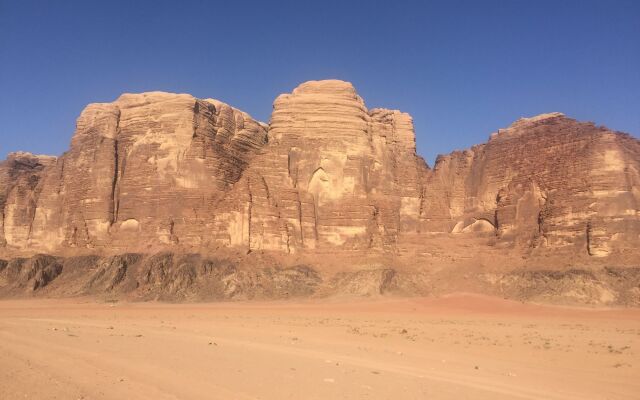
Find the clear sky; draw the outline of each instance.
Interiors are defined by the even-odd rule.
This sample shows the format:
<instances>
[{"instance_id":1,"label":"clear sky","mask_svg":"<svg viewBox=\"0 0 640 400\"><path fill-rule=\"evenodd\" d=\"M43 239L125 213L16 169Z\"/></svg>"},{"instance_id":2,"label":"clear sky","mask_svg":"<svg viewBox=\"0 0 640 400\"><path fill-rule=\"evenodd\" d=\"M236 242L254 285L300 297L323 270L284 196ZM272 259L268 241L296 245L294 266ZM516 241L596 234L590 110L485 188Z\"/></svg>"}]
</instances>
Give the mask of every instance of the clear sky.
<instances>
[{"instance_id":1,"label":"clear sky","mask_svg":"<svg viewBox=\"0 0 640 400\"><path fill-rule=\"evenodd\" d=\"M490 133L521 117L559 110L579 120L588 120L640 136L640 0L564 1L397 1L242 1L236 0L214 1L154 0L58 1L0 0L0 158L15 150L59 155L68 148L78 114L87 103L113 101L123 92L161 90L217 98L243 110L264 121L268 121L274 98L307 80L333 78L352 81L369 107L398 108L414 116L419 153L432 165L436 155L486 141Z\"/></svg>"}]
</instances>

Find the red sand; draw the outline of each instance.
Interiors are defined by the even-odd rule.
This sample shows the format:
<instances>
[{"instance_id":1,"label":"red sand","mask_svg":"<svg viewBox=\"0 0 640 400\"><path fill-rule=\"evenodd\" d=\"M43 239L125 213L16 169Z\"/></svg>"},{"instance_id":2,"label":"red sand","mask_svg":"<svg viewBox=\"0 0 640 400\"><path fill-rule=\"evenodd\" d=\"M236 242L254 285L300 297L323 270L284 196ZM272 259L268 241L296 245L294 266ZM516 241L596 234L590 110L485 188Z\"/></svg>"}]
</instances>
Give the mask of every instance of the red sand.
<instances>
[{"instance_id":1,"label":"red sand","mask_svg":"<svg viewBox=\"0 0 640 400\"><path fill-rule=\"evenodd\" d=\"M388 399L638 399L640 391L640 309L586 309L532 305L481 296L460 294L436 299L382 299L363 301L283 302L191 304L133 303L108 304L77 300L25 300L0 302L0 398L5 399L318 399L340 398Z\"/></svg>"}]
</instances>

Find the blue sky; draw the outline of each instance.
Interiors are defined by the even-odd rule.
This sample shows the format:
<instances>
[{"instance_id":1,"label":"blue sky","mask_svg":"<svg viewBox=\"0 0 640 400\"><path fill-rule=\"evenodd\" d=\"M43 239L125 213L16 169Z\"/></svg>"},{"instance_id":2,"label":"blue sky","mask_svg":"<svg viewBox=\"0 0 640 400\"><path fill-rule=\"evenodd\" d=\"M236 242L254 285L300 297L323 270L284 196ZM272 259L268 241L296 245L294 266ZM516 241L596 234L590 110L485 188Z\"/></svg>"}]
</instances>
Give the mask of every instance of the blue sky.
<instances>
[{"instance_id":1,"label":"blue sky","mask_svg":"<svg viewBox=\"0 0 640 400\"><path fill-rule=\"evenodd\" d=\"M274 97L309 79L337 78L352 81L369 107L398 108L414 116L419 153L432 165L436 155L486 141L490 133L521 117L555 111L640 136L640 1L379 1L177 1L58 1L0 0L0 159L13 150L59 155L68 148L78 114L87 103L113 101L120 93L159 90L190 93L198 97L214 97L246 111L261 120L268 121Z\"/></svg>"}]
</instances>

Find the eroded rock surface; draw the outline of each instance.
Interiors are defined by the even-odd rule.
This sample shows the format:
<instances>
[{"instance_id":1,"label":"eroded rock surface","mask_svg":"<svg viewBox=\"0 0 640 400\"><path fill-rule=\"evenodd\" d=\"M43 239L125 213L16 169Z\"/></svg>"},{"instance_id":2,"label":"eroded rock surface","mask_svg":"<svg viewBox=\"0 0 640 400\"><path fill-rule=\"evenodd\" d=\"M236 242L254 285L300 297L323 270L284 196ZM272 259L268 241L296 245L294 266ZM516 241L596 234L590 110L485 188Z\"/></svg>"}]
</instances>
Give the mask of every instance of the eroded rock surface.
<instances>
[{"instance_id":1,"label":"eroded rock surface","mask_svg":"<svg viewBox=\"0 0 640 400\"><path fill-rule=\"evenodd\" d=\"M125 94L112 103L90 104L79 116L69 151L57 158L15 152L0 164L0 256L10 261L0 269L6 282L35 289L48 285L61 271L37 267L19 280L12 275L16 260L41 252L75 257L78 266L94 262L98 254L112 254L98 263L90 278L74 289L78 293L125 293L142 284L145 299L159 297L195 298L197 290L212 290L225 298L251 298L250 293L311 295L316 289L299 291L300 281L306 289L319 282L315 273L287 262L304 256L306 265L342 272L331 279L335 290L363 295L391 292L424 293L434 288L420 279L421 273L460 266L570 269L573 265L635 267L640 257L640 142L631 136L555 113L523 118L491 135L487 143L439 157L431 170L417 153L412 118L399 110L369 109L350 83L336 80L306 82L275 100L270 125L256 121L247 114L217 100L160 92ZM197 268L177 254L211 254L224 250L279 253L283 270L276 264L253 271L223 264ZM65 274L81 273L71 260ZM389 272L409 268L411 273Z\"/></svg>"},{"instance_id":2,"label":"eroded rock surface","mask_svg":"<svg viewBox=\"0 0 640 400\"><path fill-rule=\"evenodd\" d=\"M13 247L54 251L61 248L118 248L176 244L201 245L205 239L218 202L223 198L226 190L238 180L257 150L266 143L266 128L246 114L216 100L200 100L188 95L154 92L139 94L125 94L113 103L89 105L79 117L69 152L56 160L20 155L8 159L0 170L4 201L4 242Z\"/></svg>"},{"instance_id":3,"label":"eroded rock surface","mask_svg":"<svg viewBox=\"0 0 640 400\"><path fill-rule=\"evenodd\" d=\"M426 163L415 153L415 138L411 116L397 111L378 109L369 111L351 84L339 80L305 82L289 94L279 96L276 100L269 130L269 144L262 149L228 197L227 206L232 210L219 216L220 230L229 234L220 241L225 245L243 245L252 250L275 250L291 253L303 251L342 249L369 249L373 251L395 251L400 230L415 230L423 187L422 177L427 170Z\"/></svg>"},{"instance_id":4,"label":"eroded rock surface","mask_svg":"<svg viewBox=\"0 0 640 400\"><path fill-rule=\"evenodd\" d=\"M42 255L14 259L8 262L0 260L0 297L55 297L90 296L109 301L124 300L201 301L286 299L301 298L403 296L441 295L457 291L478 292L518 300L574 305L611 306L640 306L640 267L591 267L583 266L564 269L546 269L542 268L489 271L476 271L473 276L453 270L413 270L388 266L348 271L332 272L305 264L278 265L280 261L262 256L218 257L193 253L187 254L163 251L155 254L128 253L112 256L57 257Z\"/></svg>"},{"instance_id":5,"label":"eroded rock surface","mask_svg":"<svg viewBox=\"0 0 640 400\"><path fill-rule=\"evenodd\" d=\"M2 212L0 216L0 248L5 246L24 248L28 246L28 240L31 235L34 217L39 204L39 199L42 188L42 181L56 161L56 157L39 156L24 152L10 153L8 158L0 164L0 208Z\"/></svg>"},{"instance_id":6,"label":"eroded rock surface","mask_svg":"<svg viewBox=\"0 0 640 400\"><path fill-rule=\"evenodd\" d=\"M63 267L61 263L54 257L46 255L38 255L31 258L20 258L14 259L7 263L4 268L0 269L0 274L2 274L5 285L11 288L25 290L31 292L42 288L46 286L62 273Z\"/></svg>"},{"instance_id":7,"label":"eroded rock surface","mask_svg":"<svg viewBox=\"0 0 640 400\"><path fill-rule=\"evenodd\" d=\"M492 135L488 143L438 158L433 173L428 177L429 201L433 208L427 208L427 213L440 216L447 229L451 221L455 221L454 232L461 233L495 232L500 240L517 244L523 247L538 247L551 248L570 247L577 253L586 252L590 255L600 257L609 255L613 251L635 251L640 243L640 142L631 136L586 123L578 122L559 113L553 113L519 120L511 126Z\"/></svg>"}]
</instances>

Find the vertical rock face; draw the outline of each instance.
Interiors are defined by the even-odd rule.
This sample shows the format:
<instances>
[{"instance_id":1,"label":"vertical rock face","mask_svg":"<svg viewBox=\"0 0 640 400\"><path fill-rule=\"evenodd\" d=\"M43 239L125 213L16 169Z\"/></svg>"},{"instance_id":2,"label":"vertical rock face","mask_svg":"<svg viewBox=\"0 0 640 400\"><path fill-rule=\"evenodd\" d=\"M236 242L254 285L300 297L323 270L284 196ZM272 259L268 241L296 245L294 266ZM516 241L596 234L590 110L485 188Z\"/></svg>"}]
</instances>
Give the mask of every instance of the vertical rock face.
<instances>
[{"instance_id":1,"label":"vertical rock face","mask_svg":"<svg viewBox=\"0 0 640 400\"><path fill-rule=\"evenodd\" d=\"M126 247L150 244L175 244L181 241L187 244L200 245L206 238L207 222L215 205L233 183L237 181L255 152L266 143L266 128L246 114L216 100L198 100L191 96L154 92L134 95L125 94L111 104L91 104L80 114L69 152L49 168L43 183L31 227L31 232L24 245L47 249L62 247Z\"/></svg>"},{"instance_id":2,"label":"vertical rock face","mask_svg":"<svg viewBox=\"0 0 640 400\"><path fill-rule=\"evenodd\" d=\"M580 123L559 113L553 113L519 120L509 127L494 134L487 144L439 158L428 184L435 194L442 193L447 201L433 201L434 207L428 211L455 222L454 231L495 230L500 239L530 246L559 247L573 246L595 256L606 256L614 249L634 249L640 242L640 142L632 137L587 123Z\"/></svg>"},{"instance_id":3,"label":"vertical rock face","mask_svg":"<svg viewBox=\"0 0 640 400\"><path fill-rule=\"evenodd\" d=\"M335 80L306 82L295 89L292 94L280 95L275 102L269 132L269 144L253 162L242 182L233 189L244 193L241 202L233 201L242 206L223 216L228 232L242 232L242 237L228 239L228 244L245 243L252 249L273 249L293 252L305 249L393 249L401 223L408 225L418 217L414 212L421 192L419 173L427 168L424 163L415 153L415 139L411 117L396 111L378 109L369 111L350 83Z\"/></svg>"},{"instance_id":4,"label":"vertical rock face","mask_svg":"<svg viewBox=\"0 0 640 400\"><path fill-rule=\"evenodd\" d=\"M630 136L554 113L518 120L508 128L493 134L487 143L439 157L432 171L416 153L415 136L411 116L400 111L367 108L350 83L334 80L307 82L275 100L269 127L242 112L216 100L158 92L123 95L112 103L89 105L80 115L69 151L59 158L16 153L0 164L0 245L6 250L55 252L75 248L148 250L176 246L211 249L222 246L289 253L337 253L357 250L399 256L409 248L429 249L440 238L482 238L526 253L532 249L568 249L574 253L602 257L618 253L637 254L640 241L640 142ZM462 252L454 239L452 253Z\"/></svg>"},{"instance_id":5,"label":"vertical rock face","mask_svg":"<svg viewBox=\"0 0 640 400\"><path fill-rule=\"evenodd\" d=\"M0 246L27 247L33 219L36 212L39 194L42 188L42 182L45 169L53 165L56 161L55 157L38 156L23 152L9 154L8 159L0 163Z\"/></svg>"}]
</instances>

